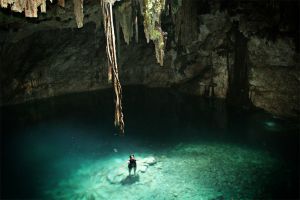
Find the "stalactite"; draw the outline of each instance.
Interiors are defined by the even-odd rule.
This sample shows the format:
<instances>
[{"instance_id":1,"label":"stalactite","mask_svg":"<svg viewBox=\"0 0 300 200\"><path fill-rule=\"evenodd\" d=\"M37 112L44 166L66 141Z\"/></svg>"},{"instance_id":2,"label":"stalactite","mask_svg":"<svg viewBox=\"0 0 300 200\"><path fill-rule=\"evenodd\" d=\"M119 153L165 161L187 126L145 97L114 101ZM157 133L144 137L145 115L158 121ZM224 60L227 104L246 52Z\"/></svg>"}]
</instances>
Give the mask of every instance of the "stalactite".
<instances>
[{"instance_id":1,"label":"stalactite","mask_svg":"<svg viewBox=\"0 0 300 200\"><path fill-rule=\"evenodd\" d=\"M156 58L158 62L162 67L163 63L164 56L165 42L165 33L162 31L161 26L161 22L160 18L161 14L165 7L165 0L144 0L143 8L144 22L144 30L147 41L148 43L151 39L154 42L155 46Z\"/></svg>"},{"instance_id":2,"label":"stalactite","mask_svg":"<svg viewBox=\"0 0 300 200\"><path fill-rule=\"evenodd\" d=\"M124 35L124 39L127 44L129 44L133 35L133 25L132 8L132 4L131 0L124 0L121 5L119 5L115 11L116 21L116 23L119 23L122 29L123 35Z\"/></svg>"},{"instance_id":3,"label":"stalactite","mask_svg":"<svg viewBox=\"0 0 300 200\"><path fill-rule=\"evenodd\" d=\"M41 3L40 8L42 13L46 13L46 0L41 0Z\"/></svg>"},{"instance_id":4,"label":"stalactite","mask_svg":"<svg viewBox=\"0 0 300 200\"><path fill-rule=\"evenodd\" d=\"M120 133L124 135L124 125L122 107L122 90L118 75L118 68L116 50L115 38L114 27L113 18L112 5L114 4L115 0L102 0L101 2L104 24L103 22L106 36L106 49L108 60L108 65L109 69L112 69L113 83L115 94L115 126L116 126L120 129Z\"/></svg>"},{"instance_id":5,"label":"stalactite","mask_svg":"<svg viewBox=\"0 0 300 200\"><path fill-rule=\"evenodd\" d=\"M138 43L139 38L138 23L138 8L139 4L138 0L134 0L133 2L132 0L133 14L134 19L135 33L135 42Z\"/></svg>"},{"instance_id":6,"label":"stalactite","mask_svg":"<svg viewBox=\"0 0 300 200\"><path fill-rule=\"evenodd\" d=\"M83 26L83 16L84 18L83 11L83 0L73 0L74 8L74 12L76 20L77 26L78 28L82 28Z\"/></svg>"},{"instance_id":7,"label":"stalactite","mask_svg":"<svg viewBox=\"0 0 300 200\"><path fill-rule=\"evenodd\" d=\"M171 12L172 16L173 23L175 23L175 16L178 11L182 5L182 0L173 0L175 1L170 1Z\"/></svg>"},{"instance_id":8,"label":"stalactite","mask_svg":"<svg viewBox=\"0 0 300 200\"><path fill-rule=\"evenodd\" d=\"M136 14L135 19L135 40L137 44L138 42L139 39L138 38L138 18Z\"/></svg>"},{"instance_id":9,"label":"stalactite","mask_svg":"<svg viewBox=\"0 0 300 200\"><path fill-rule=\"evenodd\" d=\"M36 1L34 0L27 0L25 4L25 16L28 17L37 17L37 8Z\"/></svg>"},{"instance_id":10,"label":"stalactite","mask_svg":"<svg viewBox=\"0 0 300 200\"><path fill-rule=\"evenodd\" d=\"M184 46L189 44L193 41L197 40L198 34L198 29L197 18L193 16L197 16L197 5L198 1L196 0L189 0L187 1L183 1L182 4L174 4L173 12L177 11L176 12L175 17L175 39L177 43Z\"/></svg>"},{"instance_id":11,"label":"stalactite","mask_svg":"<svg viewBox=\"0 0 300 200\"><path fill-rule=\"evenodd\" d=\"M58 0L58 5L62 7L65 7L65 0Z\"/></svg>"},{"instance_id":12,"label":"stalactite","mask_svg":"<svg viewBox=\"0 0 300 200\"><path fill-rule=\"evenodd\" d=\"M0 0L1 7L3 8L7 8L8 4L7 0Z\"/></svg>"},{"instance_id":13,"label":"stalactite","mask_svg":"<svg viewBox=\"0 0 300 200\"><path fill-rule=\"evenodd\" d=\"M162 12L165 8L165 0L123 0L116 12L116 22L121 26L123 33L125 42L128 44L133 36L133 23L135 26L135 39L138 43L138 13L136 10L139 4L141 12L144 17L144 31L148 43L151 39L154 42L155 46L156 59L161 66L163 65L165 42L165 32L162 31L161 26L161 19L160 19ZM122 109L122 90L118 74L117 53L116 48L114 27L112 7L116 0L101 0L102 9L106 39L106 49L108 60L108 80L112 82L113 84L115 95L115 125L119 128L121 133L124 134L124 125ZM12 11L19 12L25 11L25 17L37 17L38 7L40 7L41 12L46 12L46 0L0 0L0 6L6 8L10 6ZM79 28L83 27L83 0L73 0L74 10L77 26ZM58 5L64 7L65 5L65 0L58 0ZM119 27L117 31L119 31Z\"/></svg>"},{"instance_id":14,"label":"stalactite","mask_svg":"<svg viewBox=\"0 0 300 200\"><path fill-rule=\"evenodd\" d=\"M16 0L12 5L11 10L15 12L20 12L20 13L24 10L25 4L24 6L25 2L22 0Z\"/></svg>"},{"instance_id":15,"label":"stalactite","mask_svg":"<svg viewBox=\"0 0 300 200\"><path fill-rule=\"evenodd\" d=\"M26 17L34 17L34 18L38 17L38 7L40 7L40 11L43 13L46 13L46 0L0 0L0 7L5 8L11 7L10 8L13 12L17 12L22 13L24 10L25 16ZM51 0L50 0L51 2L53 1ZM65 0L60 0L63 1Z\"/></svg>"}]
</instances>

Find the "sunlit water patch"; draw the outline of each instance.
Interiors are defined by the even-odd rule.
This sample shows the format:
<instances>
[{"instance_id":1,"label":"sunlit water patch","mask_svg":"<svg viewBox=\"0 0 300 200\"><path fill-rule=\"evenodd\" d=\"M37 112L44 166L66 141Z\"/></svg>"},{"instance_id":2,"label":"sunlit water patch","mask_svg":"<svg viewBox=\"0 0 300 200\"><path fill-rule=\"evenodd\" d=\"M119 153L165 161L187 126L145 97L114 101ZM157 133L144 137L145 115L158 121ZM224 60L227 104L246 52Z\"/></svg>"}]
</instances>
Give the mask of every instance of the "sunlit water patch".
<instances>
[{"instance_id":1,"label":"sunlit water patch","mask_svg":"<svg viewBox=\"0 0 300 200\"><path fill-rule=\"evenodd\" d=\"M211 143L186 144L182 143L177 145L173 148L162 152L153 151L154 155L148 155L138 154L137 161L142 160L143 157L152 156L156 159L156 163L148 167L145 172L139 172L139 163L136 176L129 176L126 163L127 155L120 155L117 153L104 159L90 160L82 161L82 165L66 178L58 181L54 187L46 191L46 195L51 199L177 199L243 199L259 197L269 198L264 193L270 180L269 176L275 171L274 166L278 166L279 162L266 152L238 146L231 144ZM110 175L115 176L124 176L112 183L108 178ZM117 169L122 174L114 174Z\"/></svg>"}]
</instances>

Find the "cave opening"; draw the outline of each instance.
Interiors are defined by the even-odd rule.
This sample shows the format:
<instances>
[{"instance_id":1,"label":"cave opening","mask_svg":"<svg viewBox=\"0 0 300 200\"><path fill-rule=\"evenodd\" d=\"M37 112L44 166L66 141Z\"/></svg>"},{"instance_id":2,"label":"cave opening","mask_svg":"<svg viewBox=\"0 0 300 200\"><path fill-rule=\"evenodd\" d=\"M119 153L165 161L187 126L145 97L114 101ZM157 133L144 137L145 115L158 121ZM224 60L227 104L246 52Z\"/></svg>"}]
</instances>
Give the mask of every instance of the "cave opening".
<instances>
[{"instance_id":1,"label":"cave opening","mask_svg":"<svg viewBox=\"0 0 300 200\"><path fill-rule=\"evenodd\" d=\"M237 0L226 1L220 0L103 0L99 1L67 0L48 1L44 0L0 0L0 138L1 148L0 199L85 199L89 200L152 199L214 200L221 199L299 199L300 88L299 47L299 1L267 0L259 1ZM136 160L128 159L133 153Z\"/></svg>"}]
</instances>

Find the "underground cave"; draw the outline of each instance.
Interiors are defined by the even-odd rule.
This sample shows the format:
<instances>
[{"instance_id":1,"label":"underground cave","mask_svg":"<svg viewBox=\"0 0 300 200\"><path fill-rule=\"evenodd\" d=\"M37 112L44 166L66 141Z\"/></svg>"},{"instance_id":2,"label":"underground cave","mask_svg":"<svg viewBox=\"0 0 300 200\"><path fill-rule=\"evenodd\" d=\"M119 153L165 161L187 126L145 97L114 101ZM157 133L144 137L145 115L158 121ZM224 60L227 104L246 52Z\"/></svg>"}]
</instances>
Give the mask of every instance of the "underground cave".
<instances>
[{"instance_id":1,"label":"underground cave","mask_svg":"<svg viewBox=\"0 0 300 200\"><path fill-rule=\"evenodd\" d=\"M299 199L300 87L299 9L300 3L296 0L89 0L0 0L0 138L1 148L0 199L104 200L172 200Z\"/></svg>"}]
</instances>

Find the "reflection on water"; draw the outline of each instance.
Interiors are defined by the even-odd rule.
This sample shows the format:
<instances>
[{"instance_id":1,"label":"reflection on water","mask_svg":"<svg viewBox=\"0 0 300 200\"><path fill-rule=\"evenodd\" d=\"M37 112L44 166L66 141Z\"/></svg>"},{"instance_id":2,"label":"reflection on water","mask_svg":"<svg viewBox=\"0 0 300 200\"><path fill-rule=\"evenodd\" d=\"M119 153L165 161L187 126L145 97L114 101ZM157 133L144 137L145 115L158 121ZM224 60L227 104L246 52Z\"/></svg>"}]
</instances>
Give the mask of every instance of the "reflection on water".
<instances>
[{"instance_id":1,"label":"reflection on water","mask_svg":"<svg viewBox=\"0 0 300 200\"><path fill-rule=\"evenodd\" d=\"M184 95L165 89L149 89L138 87L124 88L125 137L119 137L113 125L114 108L112 90L107 90L89 93L75 94L18 105L1 108L1 197L5 198L96 199L119 199L125 197L129 199L209 199L236 198L240 199L297 197L298 193L299 165L299 126L294 121L276 118L261 111L236 111L226 108L223 101L206 99ZM116 168L127 170L126 166L127 158L130 153L135 153L141 157L152 155L159 161L156 165L148 167L146 172L134 177L127 177L116 184L111 184L106 177Z\"/></svg>"}]
</instances>

